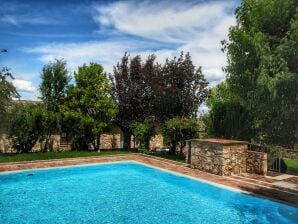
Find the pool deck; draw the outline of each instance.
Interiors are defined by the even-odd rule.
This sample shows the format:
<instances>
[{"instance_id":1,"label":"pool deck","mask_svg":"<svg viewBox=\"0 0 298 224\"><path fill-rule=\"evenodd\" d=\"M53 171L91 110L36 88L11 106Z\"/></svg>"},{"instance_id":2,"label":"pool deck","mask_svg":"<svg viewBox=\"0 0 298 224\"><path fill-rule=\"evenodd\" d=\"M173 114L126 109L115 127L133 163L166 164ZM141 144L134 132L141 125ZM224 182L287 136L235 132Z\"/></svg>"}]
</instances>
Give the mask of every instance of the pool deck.
<instances>
[{"instance_id":1,"label":"pool deck","mask_svg":"<svg viewBox=\"0 0 298 224\"><path fill-rule=\"evenodd\" d=\"M298 177L286 175L278 177L271 177L249 174L245 174L234 176L220 176L208 173L195 169L189 168L187 164L152 156L140 154L125 154L121 155L88 157L59 159L53 160L43 160L26 162L22 162L0 163L0 172L14 171L28 169L44 168L68 166L85 164L124 161L135 161L159 168L196 178L206 181L230 187L253 194L258 196L280 201L298 206Z\"/></svg>"}]
</instances>

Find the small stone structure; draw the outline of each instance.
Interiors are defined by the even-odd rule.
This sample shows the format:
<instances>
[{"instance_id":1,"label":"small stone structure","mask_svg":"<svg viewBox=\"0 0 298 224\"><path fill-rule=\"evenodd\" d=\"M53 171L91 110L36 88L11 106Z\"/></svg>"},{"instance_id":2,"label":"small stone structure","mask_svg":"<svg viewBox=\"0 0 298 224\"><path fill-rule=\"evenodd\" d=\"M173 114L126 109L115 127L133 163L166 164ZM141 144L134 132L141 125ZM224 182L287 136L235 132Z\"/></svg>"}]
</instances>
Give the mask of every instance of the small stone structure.
<instances>
[{"instance_id":1,"label":"small stone structure","mask_svg":"<svg viewBox=\"0 0 298 224\"><path fill-rule=\"evenodd\" d=\"M234 174L247 173L245 172L265 175L267 172L267 154L265 153L248 151L248 142L242 141L229 140L221 139L193 139L188 141L188 148L186 158L187 162L190 163L191 167L207 172L218 175L227 176Z\"/></svg>"},{"instance_id":2,"label":"small stone structure","mask_svg":"<svg viewBox=\"0 0 298 224\"><path fill-rule=\"evenodd\" d=\"M255 174L266 175L267 173L267 154L262 152L250 151L247 150L246 159L246 172L249 173Z\"/></svg>"}]
</instances>

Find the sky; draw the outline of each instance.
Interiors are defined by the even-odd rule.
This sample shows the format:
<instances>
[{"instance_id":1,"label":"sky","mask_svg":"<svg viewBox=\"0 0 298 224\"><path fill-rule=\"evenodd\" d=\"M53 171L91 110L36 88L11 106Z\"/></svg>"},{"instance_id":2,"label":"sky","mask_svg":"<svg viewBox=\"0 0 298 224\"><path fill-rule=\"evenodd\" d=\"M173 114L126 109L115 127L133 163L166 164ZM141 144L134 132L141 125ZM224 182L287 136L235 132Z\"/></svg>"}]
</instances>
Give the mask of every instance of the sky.
<instances>
[{"instance_id":1,"label":"sky","mask_svg":"<svg viewBox=\"0 0 298 224\"><path fill-rule=\"evenodd\" d=\"M7 49L7 53L0 53L0 67L8 66L15 78L13 82L20 94L22 99L37 99L39 95L38 90L40 82L40 75L43 65L55 59L65 59L69 70L73 73L79 66L85 63L94 62L102 64L107 73L112 73L113 67L127 51L132 56L139 54L145 59L149 54L156 53L158 62L163 63L165 59L180 55L180 51L190 52L195 66L202 66L202 70L211 87L224 80L226 76L222 70L226 63L226 56L221 51L220 41L227 38L229 27L236 24L234 13L236 8L240 5L240 0L194 0L184 1L180 0L142 1L99 1L77 0L0 0L0 49Z\"/></svg>"}]
</instances>

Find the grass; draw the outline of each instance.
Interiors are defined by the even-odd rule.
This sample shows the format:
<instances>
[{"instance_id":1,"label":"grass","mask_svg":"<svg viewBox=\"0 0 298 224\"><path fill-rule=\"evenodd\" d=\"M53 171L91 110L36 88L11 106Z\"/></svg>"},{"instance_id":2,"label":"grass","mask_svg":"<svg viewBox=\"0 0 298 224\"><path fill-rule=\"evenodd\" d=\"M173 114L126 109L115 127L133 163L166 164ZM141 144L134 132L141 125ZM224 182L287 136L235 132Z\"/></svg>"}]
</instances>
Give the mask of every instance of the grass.
<instances>
[{"instance_id":1,"label":"grass","mask_svg":"<svg viewBox=\"0 0 298 224\"><path fill-rule=\"evenodd\" d=\"M172 154L149 154L149 155L163 158L176 161L181 162L185 162L185 158L183 157L178 156L180 155Z\"/></svg>"},{"instance_id":2,"label":"grass","mask_svg":"<svg viewBox=\"0 0 298 224\"><path fill-rule=\"evenodd\" d=\"M22 153L14 154L16 153L4 154L0 154L0 163L13 162L29 161L40 160L56 159L67 158L85 157L94 156L101 156L112 155L125 154L132 153L135 151L123 150L111 150L107 151L96 152L92 151L74 151L54 152L48 152L40 153L42 152L32 153Z\"/></svg>"},{"instance_id":3,"label":"grass","mask_svg":"<svg viewBox=\"0 0 298 224\"><path fill-rule=\"evenodd\" d=\"M292 159L283 159L286 164L287 168L287 173L291 174L298 175L298 160Z\"/></svg>"}]
</instances>

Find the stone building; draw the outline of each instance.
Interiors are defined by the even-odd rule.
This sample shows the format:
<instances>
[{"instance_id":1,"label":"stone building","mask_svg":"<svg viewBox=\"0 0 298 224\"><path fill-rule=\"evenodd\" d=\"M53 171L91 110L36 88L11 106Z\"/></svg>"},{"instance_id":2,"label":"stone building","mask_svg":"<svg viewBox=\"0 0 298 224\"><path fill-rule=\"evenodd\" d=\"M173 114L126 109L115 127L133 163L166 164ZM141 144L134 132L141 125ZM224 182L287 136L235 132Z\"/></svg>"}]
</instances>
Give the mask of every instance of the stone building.
<instances>
[{"instance_id":1,"label":"stone building","mask_svg":"<svg viewBox=\"0 0 298 224\"><path fill-rule=\"evenodd\" d=\"M100 149L112 149L123 148L123 134L121 130L117 124L112 124L110 130L100 135ZM53 133L50 140L52 147L53 151L57 151L70 150L70 143L67 138L67 132L62 132L60 133ZM0 117L0 153L5 153L14 152L14 149L13 149L3 122ZM151 138L150 143L150 148L156 148L163 147L163 137L161 133L161 129L158 124L156 126L155 135ZM33 148L32 151L36 152L41 150L43 142L37 142ZM22 103L27 103L36 104L40 101L28 101L22 100L15 102ZM138 147L138 142L134 140L133 135L131 145L133 147Z\"/></svg>"}]
</instances>

